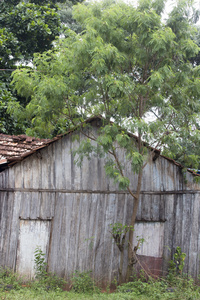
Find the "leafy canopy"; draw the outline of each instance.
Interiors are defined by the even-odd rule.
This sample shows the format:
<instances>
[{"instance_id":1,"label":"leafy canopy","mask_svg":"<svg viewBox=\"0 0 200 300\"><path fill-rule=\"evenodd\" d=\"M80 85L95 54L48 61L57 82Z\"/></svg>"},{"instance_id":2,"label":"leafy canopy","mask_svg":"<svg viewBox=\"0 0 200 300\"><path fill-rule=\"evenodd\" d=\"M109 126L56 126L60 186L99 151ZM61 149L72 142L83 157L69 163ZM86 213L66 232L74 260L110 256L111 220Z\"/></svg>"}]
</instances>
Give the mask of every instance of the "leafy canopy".
<instances>
[{"instance_id":1,"label":"leafy canopy","mask_svg":"<svg viewBox=\"0 0 200 300\"><path fill-rule=\"evenodd\" d=\"M31 101L23 111L32 121L32 125L26 133L44 137L53 135L58 125L61 132L67 128L76 126L91 116L102 115L104 119L104 127L96 139L104 152L114 153L116 142L126 150L126 154L135 170L139 171L145 160L146 155L145 142L156 148L165 146L169 155L173 146L181 150L181 142L187 132L188 136L199 135L200 87L200 67L192 64L189 60L200 51L194 39L195 32L192 17L189 13L187 1L178 1L167 20L163 22L161 16L165 6L165 0L140 0L137 7L121 2L106 1L101 3L79 4L74 8L74 17L84 30L79 34L68 29L65 38L57 40L54 50L35 55L33 69L19 69L13 73L13 83L20 96L31 97ZM107 171L113 177L122 182L122 186L127 186L119 166L115 161L109 162ZM138 137L138 142L134 144L127 131L136 133Z\"/></svg>"},{"instance_id":2,"label":"leafy canopy","mask_svg":"<svg viewBox=\"0 0 200 300\"><path fill-rule=\"evenodd\" d=\"M0 1L1 20L0 25L0 101L1 105L0 112L1 117L0 132L11 134L18 134L25 133L27 126L27 121L22 118L19 121L18 114L18 107L20 103L23 107L28 103L30 99L21 97L14 92L12 86L10 85L11 79L11 71L16 68L16 65L23 64L30 64L33 58L35 52L41 53L45 51L53 48L53 41L68 27L75 30L80 30L80 24L78 27L77 25L72 17L72 7L77 1L63 0L58 1L36 0L23 1L17 0L13 0L11 1ZM16 107L13 114L13 103L15 103Z\"/></svg>"}]
</instances>

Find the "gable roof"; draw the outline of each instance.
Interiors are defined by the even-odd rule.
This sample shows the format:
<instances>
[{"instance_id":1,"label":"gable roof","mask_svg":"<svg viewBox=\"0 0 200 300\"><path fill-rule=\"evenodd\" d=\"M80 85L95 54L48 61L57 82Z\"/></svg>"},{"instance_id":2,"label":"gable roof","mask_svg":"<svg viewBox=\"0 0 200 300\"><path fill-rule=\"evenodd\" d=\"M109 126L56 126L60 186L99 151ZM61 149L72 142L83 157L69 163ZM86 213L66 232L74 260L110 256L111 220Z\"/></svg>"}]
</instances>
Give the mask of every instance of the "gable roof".
<instances>
[{"instance_id":1,"label":"gable roof","mask_svg":"<svg viewBox=\"0 0 200 300\"><path fill-rule=\"evenodd\" d=\"M10 166L22 160L26 157L32 154L41 149L46 147L53 142L54 142L71 133L77 129L73 129L63 134L58 135L52 139L41 139L24 135L10 135L0 134L0 172L4 170ZM183 169L184 166L172 159L160 154L160 150L145 145L149 148L154 151L155 154L152 160L156 160L160 156L165 159L172 162L175 165ZM99 128L102 124L103 116L95 116L88 119L85 123L95 123ZM200 176L194 171L190 169L186 170L196 176ZM129 133L131 137L137 140L138 138L135 134Z\"/></svg>"}]
</instances>

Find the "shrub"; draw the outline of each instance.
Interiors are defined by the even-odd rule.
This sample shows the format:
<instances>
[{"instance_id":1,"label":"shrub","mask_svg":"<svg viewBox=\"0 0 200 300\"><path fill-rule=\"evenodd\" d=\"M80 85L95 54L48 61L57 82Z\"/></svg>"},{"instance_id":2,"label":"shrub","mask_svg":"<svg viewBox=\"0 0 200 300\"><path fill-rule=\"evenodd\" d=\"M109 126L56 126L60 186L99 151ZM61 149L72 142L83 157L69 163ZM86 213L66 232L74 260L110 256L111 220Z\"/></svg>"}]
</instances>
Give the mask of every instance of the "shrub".
<instances>
[{"instance_id":1,"label":"shrub","mask_svg":"<svg viewBox=\"0 0 200 300\"><path fill-rule=\"evenodd\" d=\"M45 255L42 251L40 247L36 247L34 260L35 264L36 280L37 281L32 282L32 286L34 289L43 288L47 290L55 290L62 289L66 283L66 281L62 278L58 277L57 275L46 271L47 264L45 259Z\"/></svg>"},{"instance_id":2,"label":"shrub","mask_svg":"<svg viewBox=\"0 0 200 300\"><path fill-rule=\"evenodd\" d=\"M91 271L83 272L75 271L72 278L72 290L77 293L95 293L99 292L99 289L94 282L91 277Z\"/></svg>"},{"instance_id":3,"label":"shrub","mask_svg":"<svg viewBox=\"0 0 200 300\"><path fill-rule=\"evenodd\" d=\"M21 288L22 280L18 278L17 274L15 273L10 269L6 267L5 268L1 267L0 268L0 289L3 290L9 290L13 289L17 290Z\"/></svg>"}]
</instances>

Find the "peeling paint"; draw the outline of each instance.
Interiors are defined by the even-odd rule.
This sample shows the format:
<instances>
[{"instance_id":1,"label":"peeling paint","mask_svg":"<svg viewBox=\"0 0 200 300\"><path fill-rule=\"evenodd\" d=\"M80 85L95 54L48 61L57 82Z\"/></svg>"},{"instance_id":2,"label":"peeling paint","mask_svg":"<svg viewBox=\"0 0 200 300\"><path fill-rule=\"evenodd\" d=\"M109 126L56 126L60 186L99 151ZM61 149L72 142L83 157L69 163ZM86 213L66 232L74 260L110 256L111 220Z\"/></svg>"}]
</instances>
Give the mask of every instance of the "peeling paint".
<instances>
[{"instance_id":1,"label":"peeling paint","mask_svg":"<svg viewBox=\"0 0 200 300\"><path fill-rule=\"evenodd\" d=\"M34 278L35 274L34 254L36 247L40 247L44 254L48 255L48 250L50 233L51 223L50 221L34 220L20 220L20 224L17 254L16 271L27 279L30 280Z\"/></svg>"}]
</instances>

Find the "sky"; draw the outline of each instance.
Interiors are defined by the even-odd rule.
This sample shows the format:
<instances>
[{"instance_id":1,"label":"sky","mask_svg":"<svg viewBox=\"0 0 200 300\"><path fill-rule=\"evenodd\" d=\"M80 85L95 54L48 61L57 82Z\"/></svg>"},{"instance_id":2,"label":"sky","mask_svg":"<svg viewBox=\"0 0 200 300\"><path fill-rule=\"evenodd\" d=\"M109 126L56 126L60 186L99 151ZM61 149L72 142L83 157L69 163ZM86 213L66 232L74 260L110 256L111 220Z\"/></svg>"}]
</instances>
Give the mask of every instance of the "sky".
<instances>
[{"instance_id":1,"label":"sky","mask_svg":"<svg viewBox=\"0 0 200 300\"><path fill-rule=\"evenodd\" d=\"M167 16L171 11L173 7L177 1L178 0L167 0L164 13L163 16L163 21L166 17L167 19ZM200 10L200 0L194 0L194 4L195 8ZM124 0L125 2L132 3L136 4L137 2L137 0ZM187 0L186 1L190 2L193 0ZM200 25L200 21L199 20L198 25ZM184 0L180 0L178 1L182 1Z\"/></svg>"}]
</instances>

